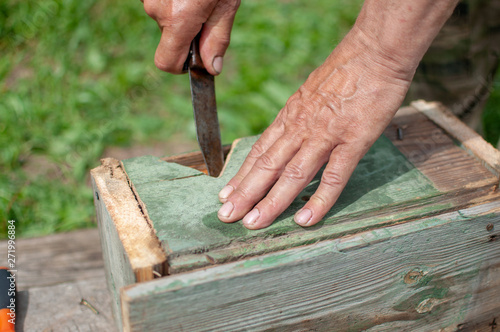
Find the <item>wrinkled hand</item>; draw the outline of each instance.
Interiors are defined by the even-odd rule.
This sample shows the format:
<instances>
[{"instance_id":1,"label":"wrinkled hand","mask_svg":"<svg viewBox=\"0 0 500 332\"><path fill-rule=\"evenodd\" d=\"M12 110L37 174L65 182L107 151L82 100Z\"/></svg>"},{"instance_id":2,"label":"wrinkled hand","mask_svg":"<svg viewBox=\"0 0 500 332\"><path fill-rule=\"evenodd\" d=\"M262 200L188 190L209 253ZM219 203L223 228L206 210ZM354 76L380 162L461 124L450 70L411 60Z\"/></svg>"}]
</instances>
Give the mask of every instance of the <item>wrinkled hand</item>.
<instances>
[{"instance_id":1,"label":"wrinkled hand","mask_svg":"<svg viewBox=\"0 0 500 332\"><path fill-rule=\"evenodd\" d=\"M162 32L161 39L155 55L155 65L160 69L175 74L181 73L189 52L191 42L200 31L200 54L203 62L208 72L213 75L218 75L222 69L224 56L230 40L230 34L236 12L241 0L201 0L197 1L187 0L143 0L145 12L151 17L156 20Z\"/></svg>"},{"instance_id":2,"label":"wrinkled hand","mask_svg":"<svg viewBox=\"0 0 500 332\"><path fill-rule=\"evenodd\" d=\"M269 226L290 204L312 179L322 166L327 163L319 187L302 209L295 214L295 221L302 226L311 226L320 221L336 201L357 164L386 127L402 102L413 74L411 70L398 70L384 66L392 62L371 51L369 45L363 43L364 36L353 29L322 65L311 74L307 80L288 101L275 120L254 145L239 171L220 192L219 198L223 205L217 215L222 222L233 222L243 218L243 225L251 230Z\"/></svg>"}]
</instances>

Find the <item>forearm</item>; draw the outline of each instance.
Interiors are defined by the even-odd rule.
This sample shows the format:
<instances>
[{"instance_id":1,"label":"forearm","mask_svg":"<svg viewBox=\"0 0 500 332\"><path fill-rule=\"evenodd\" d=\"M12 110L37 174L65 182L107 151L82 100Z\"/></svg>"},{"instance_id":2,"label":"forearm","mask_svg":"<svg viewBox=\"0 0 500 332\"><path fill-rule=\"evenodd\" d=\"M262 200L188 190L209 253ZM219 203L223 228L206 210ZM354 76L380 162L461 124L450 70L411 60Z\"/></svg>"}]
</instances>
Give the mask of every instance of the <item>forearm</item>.
<instances>
[{"instance_id":1,"label":"forearm","mask_svg":"<svg viewBox=\"0 0 500 332\"><path fill-rule=\"evenodd\" d=\"M458 0L366 0L354 26L321 66L311 74L300 91L306 95L321 95L332 108L340 110L345 109L346 102L361 93L366 94L371 93L370 97L364 95L363 99L373 99L377 103L371 108L383 110L382 114L372 114L373 120L379 124L378 132L382 130L384 125L400 105L395 100L403 100L419 62L440 29L451 14ZM388 99L384 96L389 88L394 98L389 105L384 102Z\"/></svg>"},{"instance_id":2,"label":"forearm","mask_svg":"<svg viewBox=\"0 0 500 332\"><path fill-rule=\"evenodd\" d=\"M374 56L378 56L397 69L402 71L411 70L412 74L424 54L439 31L451 14L459 0L366 0L353 28L359 35L365 37L360 42L369 44L366 45L371 52L375 52Z\"/></svg>"}]
</instances>

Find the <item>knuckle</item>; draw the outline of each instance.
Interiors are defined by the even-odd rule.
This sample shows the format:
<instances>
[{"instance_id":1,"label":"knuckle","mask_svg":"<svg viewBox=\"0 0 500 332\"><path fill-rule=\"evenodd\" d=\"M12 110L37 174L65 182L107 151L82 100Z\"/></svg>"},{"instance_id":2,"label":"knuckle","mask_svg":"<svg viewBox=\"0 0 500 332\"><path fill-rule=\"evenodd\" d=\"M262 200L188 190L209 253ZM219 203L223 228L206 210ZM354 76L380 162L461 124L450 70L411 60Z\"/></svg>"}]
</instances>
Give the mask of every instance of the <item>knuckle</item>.
<instances>
[{"instance_id":1,"label":"knuckle","mask_svg":"<svg viewBox=\"0 0 500 332\"><path fill-rule=\"evenodd\" d=\"M156 67L161 70L172 74L182 74L183 64L178 61L178 59L174 59L177 61L172 61L172 57L167 57L162 54L160 53L158 49L155 55L154 62Z\"/></svg>"},{"instance_id":2,"label":"knuckle","mask_svg":"<svg viewBox=\"0 0 500 332\"><path fill-rule=\"evenodd\" d=\"M277 165L275 160L268 154L264 154L260 156L255 165L258 169L266 171L274 171L278 170L279 167Z\"/></svg>"},{"instance_id":3,"label":"knuckle","mask_svg":"<svg viewBox=\"0 0 500 332\"><path fill-rule=\"evenodd\" d=\"M268 209L271 211L278 211L280 206L280 205L276 197L272 196L268 196L264 197L259 205L261 205L267 209Z\"/></svg>"},{"instance_id":4,"label":"knuckle","mask_svg":"<svg viewBox=\"0 0 500 332\"><path fill-rule=\"evenodd\" d=\"M295 182L305 181L307 177L307 175L304 169L299 165L290 163L286 166L284 171L282 175L284 177Z\"/></svg>"},{"instance_id":5,"label":"knuckle","mask_svg":"<svg viewBox=\"0 0 500 332\"><path fill-rule=\"evenodd\" d=\"M158 10L156 4L155 5L154 1L148 0L144 0L143 5L144 5L144 9L147 15L151 17L151 18L155 18L157 15Z\"/></svg>"},{"instance_id":6,"label":"knuckle","mask_svg":"<svg viewBox=\"0 0 500 332\"><path fill-rule=\"evenodd\" d=\"M258 142L256 142L252 147L248 155L251 158L256 159L262 156L265 152L265 148Z\"/></svg>"},{"instance_id":7,"label":"knuckle","mask_svg":"<svg viewBox=\"0 0 500 332\"><path fill-rule=\"evenodd\" d=\"M222 5L224 10L232 14L236 12L240 5L241 1L239 0L228 0L224 1L220 4Z\"/></svg>"},{"instance_id":8,"label":"knuckle","mask_svg":"<svg viewBox=\"0 0 500 332\"><path fill-rule=\"evenodd\" d=\"M168 62L166 62L162 59L157 58L159 57L155 57L154 63L155 61L155 66L159 69L166 72L175 74L179 72L180 72L177 68L170 63Z\"/></svg>"},{"instance_id":9,"label":"knuckle","mask_svg":"<svg viewBox=\"0 0 500 332\"><path fill-rule=\"evenodd\" d=\"M342 186L344 182L344 180L340 174L334 170L329 170L327 167L322 174L321 183L326 186L329 187L333 188L337 188Z\"/></svg>"},{"instance_id":10,"label":"knuckle","mask_svg":"<svg viewBox=\"0 0 500 332\"><path fill-rule=\"evenodd\" d=\"M323 210L328 209L329 209L331 204L329 204L329 202L323 195L319 193L315 193L311 199L312 200L314 200L316 204L320 206Z\"/></svg>"},{"instance_id":11,"label":"knuckle","mask_svg":"<svg viewBox=\"0 0 500 332\"><path fill-rule=\"evenodd\" d=\"M241 200L245 201L249 199L250 198L250 194L249 189L243 186L239 186L234 192L231 196L231 199L233 202Z\"/></svg>"}]
</instances>

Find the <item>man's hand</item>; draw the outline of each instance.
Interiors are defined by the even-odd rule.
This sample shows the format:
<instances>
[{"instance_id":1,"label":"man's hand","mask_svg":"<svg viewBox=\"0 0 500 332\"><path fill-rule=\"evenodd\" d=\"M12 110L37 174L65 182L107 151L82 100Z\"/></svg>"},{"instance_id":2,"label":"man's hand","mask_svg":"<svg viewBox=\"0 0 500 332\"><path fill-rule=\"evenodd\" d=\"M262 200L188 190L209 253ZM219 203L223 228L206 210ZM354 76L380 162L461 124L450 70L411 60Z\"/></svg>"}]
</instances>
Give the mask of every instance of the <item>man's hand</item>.
<instances>
[{"instance_id":1,"label":"man's hand","mask_svg":"<svg viewBox=\"0 0 500 332\"><path fill-rule=\"evenodd\" d=\"M145 10L148 15L156 20L162 32L161 39L155 55L155 64L160 69L175 74L182 74L183 66L188 56L191 42L200 31L200 54L207 71L213 75L217 75L222 71L223 59L230 40L230 34L236 12L241 0L201 0L197 1L187 0L143 0Z\"/></svg>"},{"instance_id":2,"label":"man's hand","mask_svg":"<svg viewBox=\"0 0 500 332\"><path fill-rule=\"evenodd\" d=\"M224 203L218 214L220 220L227 222L243 219L244 226L251 229L267 227L285 210L326 162L326 166L318 190L295 216L295 221L302 226L310 226L318 223L334 204L359 161L383 131L400 105L409 86L412 74L411 70L396 71L385 66L386 61L374 52L370 52L369 44L360 42L365 38L361 32L353 29L322 66L315 70L301 87L288 101L275 120L255 144L238 173L219 194L220 200Z\"/></svg>"},{"instance_id":3,"label":"man's hand","mask_svg":"<svg viewBox=\"0 0 500 332\"><path fill-rule=\"evenodd\" d=\"M367 0L354 27L323 64L311 74L307 80L288 101L275 120L255 144L239 171L219 193L219 199L223 204L218 213L219 220L232 223L243 218L243 225L251 230L269 226L291 203L326 162L326 166L318 189L302 209L297 212L294 219L299 225L310 226L319 222L337 200L357 164L388 124L403 100L420 59L456 4L455 0L436 2L432 0L390 1Z\"/></svg>"},{"instance_id":4,"label":"man's hand","mask_svg":"<svg viewBox=\"0 0 500 332\"><path fill-rule=\"evenodd\" d=\"M295 216L295 221L302 226L313 226L329 211L341 193L358 162L386 127L404 98L418 63L441 27L452 12L458 0L366 0L354 27L323 64L313 72L301 87L288 101L275 120L256 143L239 171L220 192L219 197L223 204L217 216L224 222L233 222L243 218L243 224L250 229L267 227L283 212L323 165L327 164L317 191ZM163 32L154 62L160 69L173 73L181 73L192 40L201 29L200 49L203 62L210 73L216 75L222 70L222 60L229 42L230 32L239 0L144 0L145 11L157 21Z\"/></svg>"}]
</instances>

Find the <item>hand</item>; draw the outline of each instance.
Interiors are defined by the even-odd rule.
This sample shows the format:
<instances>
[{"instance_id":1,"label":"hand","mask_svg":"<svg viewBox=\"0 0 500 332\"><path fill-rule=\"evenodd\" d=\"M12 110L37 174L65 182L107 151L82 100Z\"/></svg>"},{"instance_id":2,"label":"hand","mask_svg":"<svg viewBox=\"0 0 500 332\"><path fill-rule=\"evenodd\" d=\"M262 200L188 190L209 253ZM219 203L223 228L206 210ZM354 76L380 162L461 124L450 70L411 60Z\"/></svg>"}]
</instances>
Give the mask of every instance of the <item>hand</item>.
<instances>
[{"instance_id":1,"label":"hand","mask_svg":"<svg viewBox=\"0 0 500 332\"><path fill-rule=\"evenodd\" d=\"M228 183L219 194L220 201L224 203L218 214L220 221L233 222L243 218L243 224L250 229L266 228L285 210L325 163L327 164L317 191L295 216L295 221L302 226L310 226L318 223L334 204L359 161L384 130L403 100L411 80L413 69L399 70L381 65L387 63L365 43L363 34L353 30L322 65L312 73L308 79L288 101L275 120L255 144L237 174Z\"/></svg>"},{"instance_id":2,"label":"hand","mask_svg":"<svg viewBox=\"0 0 500 332\"><path fill-rule=\"evenodd\" d=\"M200 52L202 60L208 72L213 75L217 75L222 71L223 59L230 40L230 34L236 12L241 0L202 0L198 1L184 0L144 0L144 7L147 14L156 20L162 32L161 39L155 55L155 65L160 69L175 74L181 74L189 52L191 42L200 31Z\"/></svg>"},{"instance_id":3,"label":"hand","mask_svg":"<svg viewBox=\"0 0 500 332\"><path fill-rule=\"evenodd\" d=\"M243 218L243 224L250 229L266 228L285 210L326 162L326 166L319 187L303 208L298 211L293 219L302 226L311 226L320 221L336 201L357 164L388 124L403 100L418 63L441 27L452 12L457 0L436 1L432 0L366 0L354 27L323 64L311 74L307 80L288 101L275 120L255 144L238 172L219 193L219 199L223 204L218 213L219 219L224 222L233 222Z\"/></svg>"}]
</instances>

